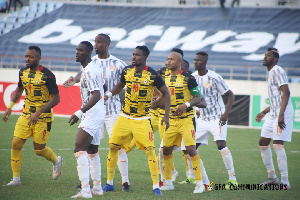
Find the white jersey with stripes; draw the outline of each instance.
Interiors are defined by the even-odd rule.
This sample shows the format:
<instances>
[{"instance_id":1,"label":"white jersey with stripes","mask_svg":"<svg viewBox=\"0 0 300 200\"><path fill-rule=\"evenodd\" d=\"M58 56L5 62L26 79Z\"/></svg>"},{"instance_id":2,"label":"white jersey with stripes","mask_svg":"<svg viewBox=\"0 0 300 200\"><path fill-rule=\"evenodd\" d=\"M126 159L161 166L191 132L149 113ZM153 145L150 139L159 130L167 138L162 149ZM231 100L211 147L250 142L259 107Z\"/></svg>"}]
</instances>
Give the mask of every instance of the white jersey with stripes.
<instances>
[{"instance_id":1,"label":"white jersey with stripes","mask_svg":"<svg viewBox=\"0 0 300 200\"><path fill-rule=\"evenodd\" d=\"M200 111L200 116L203 120L208 121L219 119L225 111L225 106L222 97L223 93L224 94L231 89L226 85L226 84L221 76L215 72L210 70L208 70L208 71L205 75L201 76L199 75L197 71L192 74L195 78L199 88L205 99L207 106L206 108L201 108Z\"/></svg>"},{"instance_id":2,"label":"white jersey with stripes","mask_svg":"<svg viewBox=\"0 0 300 200\"><path fill-rule=\"evenodd\" d=\"M110 54L110 56L106 59L102 59L98 58L98 54L91 59L96 62L99 67L103 70L104 79L109 91L111 91L114 86L119 82L123 68L128 65L127 64L121 60ZM121 104L119 94L113 96L105 103L106 107L106 115L109 116L107 115L119 114L121 109Z\"/></svg>"},{"instance_id":3,"label":"white jersey with stripes","mask_svg":"<svg viewBox=\"0 0 300 200\"><path fill-rule=\"evenodd\" d=\"M270 105L270 117L278 117L280 111L282 100L282 91L280 90L280 86L288 84L288 80L285 71L280 66L276 65L269 71L268 84L268 90ZM293 115L293 106L292 108L291 98L289 97L288 103L285 110L284 115L286 117L294 116Z\"/></svg>"}]
</instances>

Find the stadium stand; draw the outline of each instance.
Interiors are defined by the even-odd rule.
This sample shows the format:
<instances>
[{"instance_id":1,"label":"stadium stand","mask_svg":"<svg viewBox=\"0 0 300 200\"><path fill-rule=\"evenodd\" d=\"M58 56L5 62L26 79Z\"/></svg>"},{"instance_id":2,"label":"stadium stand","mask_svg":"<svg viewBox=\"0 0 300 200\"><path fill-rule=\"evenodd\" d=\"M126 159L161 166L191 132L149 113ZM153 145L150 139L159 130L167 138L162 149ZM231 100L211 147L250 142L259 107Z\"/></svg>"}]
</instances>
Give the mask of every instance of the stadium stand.
<instances>
[{"instance_id":1,"label":"stadium stand","mask_svg":"<svg viewBox=\"0 0 300 200\"><path fill-rule=\"evenodd\" d=\"M213 11L219 8L219 0L187 0L183 3L177 0L166 0L162 1L156 0L98 0L88 0L84 1L72 0L61 0L57 1L31 1L29 6L25 6L21 9L17 11L13 11L6 15L0 15L0 39L1 37L0 48L10 43L9 39L5 35L16 29L24 26L34 20L39 21L39 26L43 26L56 19L52 14L52 19L41 18L48 22L43 25L38 19L60 8L66 4L77 13L79 7L75 5L106 6L112 12L113 6L142 7L147 7L160 8L164 7L171 8L199 8L204 7ZM218 60L208 66L226 79L247 80L266 80L267 74L265 69L260 66L262 65L257 63L250 65L241 63L237 60L232 59L231 62L223 63L223 60L231 60L226 55L218 54ZM258 10L267 7L271 9L277 9L276 12L282 15L287 10L278 11L278 8L289 9L286 13L287 16L291 10L300 8L300 1L294 0L241 0L239 8L255 8L256 12L249 12L249 10L238 11L228 10L237 17L232 19L227 26L232 24L237 23L239 27L234 28L241 28L244 32L255 31L254 29L248 29L248 24L243 22L244 17L250 16L254 14L264 14ZM51 70L69 70L73 71L79 69L79 66L75 64L71 51L70 45L63 42L58 45L58 49L52 48L46 48L46 58L43 57L43 60ZM23 56L15 53L16 50L8 47L4 54L0 52L0 68L19 68L24 66ZM86 26L83 29L93 30L96 23L103 22L101 18L98 18L98 14L90 12L85 22L86 15L80 14L81 19L78 21ZM300 82L300 73L299 66L291 66L288 64L284 67L291 81L296 82ZM162 59L149 60L149 65L157 69L165 64ZM124 51L119 56L128 63L130 63L130 59ZM293 12L293 18L291 24L297 22L299 12ZM149 37L146 41L153 47L156 38ZM189 63L193 66L192 62L193 56L188 55ZM261 18L253 18L259 25ZM162 53L153 52L151 56L157 56ZM228 0L226 6L230 8L230 1ZM168 55L164 51L163 56ZM226 30L225 27L219 30ZM261 54L264 49L260 49ZM100 12L106 12L104 9ZM222 15L216 16L222 18ZM257 27L261 28L263 24ZM207 27L211 29L216 27ZM298 52L295 56L299 55ZM69 9L66 9L69 13Z\"/></svg>"}]
</instances>

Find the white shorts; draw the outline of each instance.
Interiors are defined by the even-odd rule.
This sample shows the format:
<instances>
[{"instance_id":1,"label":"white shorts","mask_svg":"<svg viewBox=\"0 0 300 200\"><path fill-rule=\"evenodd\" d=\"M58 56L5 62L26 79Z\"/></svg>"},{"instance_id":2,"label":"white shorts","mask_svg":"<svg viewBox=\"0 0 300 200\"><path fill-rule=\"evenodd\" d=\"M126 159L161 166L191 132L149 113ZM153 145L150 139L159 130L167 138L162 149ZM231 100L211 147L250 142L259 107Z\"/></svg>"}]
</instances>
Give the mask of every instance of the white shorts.
<instances>
[{"instance_id":1,"label":"white shorts","mask_svg":"<svg viewBox=\"0 0 300 200\"><path fill-rule=\"evenodd\" d=\"M293 117L284 117L285 125L286 123L286 128L283 130L279 128L278 123L278 119L276 116L275 118L267 117L263 125L261 132L261 137L268 138L275 140L279 140L289 142L291 142L292 133L293 121Z\"/></svg>"},{"instance_id":2,"label":"white shorts","mask_svg":"<svg viewBox=\"0 0 300 200\"><path fill-rule=\"evenodd\" d=\"M212 134L214 138L214 141L221 140L222 140L226 141L227 133L227 122L225 125L221 126L219 124L219 119L214 120L210 121L205 121L200 118L202 117L199 117L196 126L197 124L196 131L196 143L201 143L201 145L208 145L208 141L210 134Z\"/></svg>"},{"instance_id":3,"label":"white shorts","mask_svg":"<svg viewBox=\"0 0 300 200\"><path fill-rule=\"evenodd\" d=\"M105 136L105 129L106 129L109 136L109 138L111 138L111 134L113 129L113 127L119 115L120 114L113 114L111 115L107 115L105 116L104 125L102 128L101 134L101 138L102 140Z\"/></svg>"},{"instance_id":4,"label":"white shorts","mask_svg":"<svg viewBox=\"0 0 300 200\"><path fill-rule=\"evenodd\" d=\"M104 124L104 119L99 119L99 117L93 115L89 115L89 114L88 110L86 113L84 113L81 119L81 123L79 124L78 128L81 128L93 137L93 139L91 142L91 144L96 145L100 145L100 137L102 134L102 128Z\"/></svg>"}]
</instances>

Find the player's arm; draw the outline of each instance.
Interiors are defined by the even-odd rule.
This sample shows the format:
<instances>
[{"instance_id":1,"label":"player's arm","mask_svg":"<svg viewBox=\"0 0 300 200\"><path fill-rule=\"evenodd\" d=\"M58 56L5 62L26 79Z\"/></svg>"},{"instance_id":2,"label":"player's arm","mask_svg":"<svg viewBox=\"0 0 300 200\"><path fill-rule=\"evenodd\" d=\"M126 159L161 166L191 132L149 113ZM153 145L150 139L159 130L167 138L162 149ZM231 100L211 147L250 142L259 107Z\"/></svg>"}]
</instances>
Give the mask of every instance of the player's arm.
<instances>
[{"instance_id":1,"label":"player's arm","mask_svg":"<svg viewBox=\"0 0 300 200\"><path fill-rule=\"evenodd\" d=\"M83 114L84 113L94 106L101 98L100 90L95 90L91 92L92 96L91 97L84 107L83 107L79 110L74 113L70 118L69 120L70 126L78 122L78 121L81 117Z\"/></svg>"},{"instance_id":2,"label":"player's arm","mask_svg":"<svg viewBox=\"0 0 300 200\"><path fill-rule=\"evenodd\" d=\"M232 91L230 90L228 90L225 94L228 98L228 100L225 111L221 117L220 120L220 126L221 126L225 125L228 119L229 113L232 107L235 97Z\"/></svg>"},{"instance_id":3,"label":"player's arm","mask_svg":"<svg viewBox=\"0 0 300 200\"><path fill-rule=\"evenodd\" d=\"M18 102L18 101L21 97L24 90L24 88L22 87L17 87L15 91L13 93L10 104L8 105L7 109L4 114L3 117L3 121L6 122L8 121L8 117L9 117L12 111L12 109L16 102Z\"/></svg>"},{"instance_id":4,"label":"player's arm","mask_svg":"<svg viewBox=\"0 0 300 200\"><path fill-rule=\"evenodd\" d=\"M165 114L164 117L161 122L161 124L162 126L164 122L166 127L165 130L167 130L168 129L170 125L169 122L169 115L170 111L171 97L169 91L166 85L163 85L163 86L159 88L159 90L161 94L161 98L164 103Z\"/></svg>"},{"instance_id":5,"label":"player's arm","mask_svg":"<svg viewBox=\"0 0 300 200\"><path fill-rule=\"evenodd\" d=\"M81 76L82 71L81 71L77 73L75 77L72 76L63 83L63 87L68 88L72 86L76 83L80 82Z\"/></svg>"},{"instance_id":6,"label":"player's arm","mask_svg":"<svg viewBox=\"0 0 300 200\"><path fill-rule=\"evenodd\" d=\"M119 81L110 92L106 93L104 100L105 102L111 97L115 95L120 93L123 88L124 88L126 84L124 82L120 81Z\"/></svg>"},{"instance_id":7,"label":"player's arm","mask_svg":"<svg viewBox=\"0 0 300 200\"><path fill-rule=\"evenodd\" d=\"M281 85L280 88L280 89L282 93L282 99L281 106L278 119L278 124L281 129L285 129L286 125L284 121L284 113L289 100L290 95L290 91L288 86L286 83L285 85Z\"/></svg>"},{"instance_id":8,"label":"player's arm","mask_svg":"<svg viewBox=\"0 0 300 200\"><path fill-rule=\"evenodd\" d=\"M197 88L199 87L194 88L197 89L199 93L195 94L195 92L192 96L194 97L188 102L186 102L180 105L173 114L174 115L180 116L181 115L185 112L187 108L195 106L201 102L201 98L199 89Z\"/></svg>"},{"instance_id":9,"label":"player's arm","mask_svg":"<svg viewBox=\"0 0 300 200\"><path fill-rule=\"evenodd\" d=\"M38 120L40 115L43 113L47 112L48 111L55 106L60 102L60 96L58 91L56 94L51 94L51 98L49 102L42 107L42 108L38 110L34 113L33 113L26 119L29 119L28 126L36 124Z\"/></svg>"},{"instance_id":10,"label":"player's arm","mask_svg":"<svg viewBox=\"0 0 300 200\"><path fill-rule=\"evenodd\" d=\"M269 112L270 112L270 106L268 107L258 114L256 115L255 119L257 122L261 122L262 118L266 116L265 115Z\"/></svg>"}]
</instances>

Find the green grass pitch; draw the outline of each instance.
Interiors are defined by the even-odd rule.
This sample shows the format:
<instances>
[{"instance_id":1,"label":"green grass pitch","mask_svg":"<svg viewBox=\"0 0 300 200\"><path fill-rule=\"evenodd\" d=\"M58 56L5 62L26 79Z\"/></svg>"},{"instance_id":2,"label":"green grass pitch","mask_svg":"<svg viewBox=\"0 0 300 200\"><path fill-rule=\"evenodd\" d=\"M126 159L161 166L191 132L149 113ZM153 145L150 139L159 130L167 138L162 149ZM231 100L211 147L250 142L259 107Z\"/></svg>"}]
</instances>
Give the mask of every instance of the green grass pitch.
<instances>
[{"instance_id":1,"label":"green grass pitch","mask_svg":"<svg viewBox=\"0 0 300 200\"><path fill-rule=\"evenodd\" d=\"M21 174L22 186L6 187L2 186L10 181L12 174L10 163L10 151L14 128L18 115L12 115L7 123L2 122L2 116L1 114L0 129L0 200L8 199L12 200L19 199L25 200L40 199L70 199L71 196L76 194L79 190L72 188L79 183L76 167L76 160L73 153L75 138L77 129L77 125L70 127L66 118L56 116L47 146L51 147L57 155L61 155L64 160L62 168L62 176L57 180L52 180L52 164L43 158L36 156L33 150L32 139L27 140L23 148L23 159L21 169ZM101 196L92 197L97 199L173 199L246 199L300 199L299 193L300 183L299 167L300 165L300 132L294 132L292 138L292 142L285 144L286 153L288 158L289 179L293 189L288 191L262 190L215 190L201 194L192 194L195 185L181 185L177 182L185 179L185 166L180 152L174 152L174 157L175 167L179 174L174 185L176 190L172 191L162 191L163 196L159 197L154 196L152 192L152 183L145 153L136 149L128 154L129 160L129 175L132 191L128 193L122 192L121 187L121 178L117 168L114 183L116 188L114 192L105 193ZM258 184L264 180L267 176L266 170L261 159L258 143L260 134L260 130L250 129L228 128L227 145L233 156L234 165L237 178L239 184ZM202 146L199 152L200 156L203 160L209 179L214 182L213 187L217 184L223 184L227 181L228 176L220 154L211 136L208 146ZM108 135L102 140L99 149L102 166L102 187L106 182L106 158L108 154ZM276 161L275 153L272 149L273 155L273 160L278 178L280 176ZM156 147L159 147L159 134L155 134L155 139Z\"/></svg>"}]
</instances>

